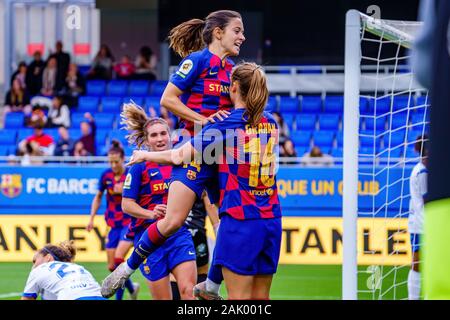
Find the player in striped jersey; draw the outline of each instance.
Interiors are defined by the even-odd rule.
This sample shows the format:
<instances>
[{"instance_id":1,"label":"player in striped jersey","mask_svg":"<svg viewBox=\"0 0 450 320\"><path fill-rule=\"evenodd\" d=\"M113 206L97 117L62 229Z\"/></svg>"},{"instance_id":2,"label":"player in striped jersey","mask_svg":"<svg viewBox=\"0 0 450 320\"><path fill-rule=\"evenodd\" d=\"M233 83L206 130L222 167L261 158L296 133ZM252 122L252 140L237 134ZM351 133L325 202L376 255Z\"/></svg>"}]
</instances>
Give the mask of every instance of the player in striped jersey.
<instances>
[{"instance_id":1,"label":"player in striped jersey","mask_svg":"<svg viewBox=\"0 0 450 320\"><path fill-rule=\"evenodd\" d=\"M211 161L207 156L215 151L215 155L218 159L220 198L219 214L221 218L213 260L214 266L221 266L230 299L268 299L273 275L277 269L281 240L281 210L277 191L275 175L276 165L276 152L278 144L278 128L275 120L270 114L263 111L268 99L268 91L264 74L260 67L252 63L242 63L234 69L231 77L232 83L230 90L235 110L223 121L206 126L201 133L179 149L165 152L152 152L134 151L130 164L145 161L178 164L189 162L201 152L203 161ZM116 270L110 277L108 286L123 283L133 271L125 263L122 268ZM146 244L146 250L151 251L157 237L153 235Z\"/></svg>"},{"instance_id":2,"label":"player in striped jersey","mask_svg":"<svg viewBox=\"0 0 450 320\"><path fill-rule=\"evenodd\" d=\"M420 300L421 282L421 278L419 269L420 261L419 255L420 249L420 239L423 232L424 210L424 198L427 192L427 178L428 172L426 166L427 166L428 150L428 138L427 134L422 136L419 136L415 144L415 149L421 156L421 160L413 169L410 176L410 197L408 223L408 230L410 234L412 254L412 261L411 268L408 275L408 296L409 300Z\"/></svg>"},{"instance_id":3,"label":"player in striped jersey","mask_svg":"<svg viewBox=\"0 0 450 320\"><path fill-rule=\"evenodd\" d=\"M24 291L22 295L22 300L36 300L40 294L42 300L105 300L100 293L100 286L89 272L83 267L74 263L73 262L76 253L76 249L72 241L64 241L57 245L48 244L34 254L33 261L33 266L28 278Z\"/></svg>"},{"instance_id":4,"label":"player in striped jersey","mask_svg":"<svg viewBox=\"0 0 450 320\"><path fill-rule=\"evenodd\" d=\"M151 162L143 162L132 166L129 171L123 189L122 209L133 217L130 225L128 235L134 238L136 247L139 240L148 227L158 219L164 216L166 208L168 191L172 168L170 165L161 165ZM191 234L185 225L176 232L157 250L140 265L141 273L148 279L150 289L154 300L168 300L173 298L170 284L170 273L173 274L179 285L179 290L182 300L192 299L192 292L196 279L195 250ZM139 148L144 146L153 151L171 150L170 136L170 130L167 123L162 118L148 118L143 109L133 104L125 104L121 115L126 128L130 133L128 137L130 144L134 144Z\"/></svg>"},{"instance_id":5,"label":"player in striped jersey","mask_svg":"<svg viewBox=\"0 0 450 320\"><path fill-rule=\"evenodd\" d=\"M130 240L124 238L131 220L129 216L123 212L121 205L122 199L122 190L128 169L124 167L125 154L120 142L114 139L108 153L108 157L110 168L104 171L99 182L98 191L93 200L91 206L90 220L86 228L90 232L93 228L95 215L96 215L101 204L103 194L106 190L106 195L107 207L104 215L107 225L110 229L107 237L106 248L108 268L111 272L117 267L116 258L124 258L133 244ZM139 289L139 283L133 283L129 280L126 284L126 287L130 293L131 300L136 300ZM119 289L116 296L117 300L122 300L124 291Z\"/></svg>"}]
</instances>

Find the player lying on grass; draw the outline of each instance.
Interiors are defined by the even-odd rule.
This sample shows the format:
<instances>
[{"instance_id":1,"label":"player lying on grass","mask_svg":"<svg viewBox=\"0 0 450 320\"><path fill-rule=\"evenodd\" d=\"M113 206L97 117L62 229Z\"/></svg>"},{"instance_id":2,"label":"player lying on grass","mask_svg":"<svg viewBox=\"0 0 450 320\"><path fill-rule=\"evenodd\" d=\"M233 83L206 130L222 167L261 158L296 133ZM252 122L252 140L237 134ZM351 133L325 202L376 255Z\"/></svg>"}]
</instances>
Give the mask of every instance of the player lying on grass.
<instances>
[{"instance_id":1,"label":"player lying on grass","mask_svg":"<svg viewBox=\"0 0 450 320\"><path fill-rule=\"evenodd\" d=\"M213 260L213 266L221 266L230 299L268 299L273 275L276 271L280 252L281 234L281 211L275 178L276 156L275 148L278 144L278 130L276 122L270 114L263 112L268 98L266 78L261 68L254 63L242 63L234 68L231 77L230 95L235 108L225 120L206 126L201 133L178 149L161 152L134 151L130 164L151 161L164 164L182 165L200 155L202 161L210 161L215 159L205 158L208 150L212 154L213 148L218 161L219 178L217 182L220 188L220 205L219 212L221 219ZM162 245L167 239L160 230L160 223L171 225L172 214L167 211L165 218L150 226L139 241L139 251L134 251L130 258L105 279L102 285L102 295L111 296L128 278L142 261L143 257L150 255ZM169 190L169 205L171 200L171 191ZM182 201L180 198L171 201Z\"/></svg>"},{"instance_id":2,"label":"player lying on grass","mask_svg":"<svg viewBox=\"0 0 450 320\"><path fill-rule=\"evenodd\" d=\"M48 244L34 254L33 261L33 266L28 278L24 291L22 295L22 300L36 300L40 294L43 300L107 300L101 296L99 285L90 273L82 266L73 263L76 253L76 249L72 241L66 241L56 245Z\"/></svg>"}]
</instances>

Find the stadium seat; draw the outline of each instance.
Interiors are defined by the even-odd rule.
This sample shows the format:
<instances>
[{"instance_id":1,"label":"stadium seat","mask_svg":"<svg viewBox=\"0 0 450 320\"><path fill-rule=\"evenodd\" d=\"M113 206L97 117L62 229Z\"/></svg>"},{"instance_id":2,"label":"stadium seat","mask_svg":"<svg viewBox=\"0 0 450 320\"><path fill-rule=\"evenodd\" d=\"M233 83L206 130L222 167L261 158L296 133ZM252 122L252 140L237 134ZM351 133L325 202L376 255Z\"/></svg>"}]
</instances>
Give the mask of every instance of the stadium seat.
<instances>
[{"instance_id":1,"label":"stadium seat","mask_svg":"<svg viewBox=\"0 0 450 320\"><path fill-rule=\"evenodd\" d=\"M309 148L310 147L311 133L310 131L293 131L290 136L290 137L296 148L301 146Z\"/></svg>"},{"instance_id":2,"label":"stadium seat","mask_svg":"<svg viewBox=\"0 0 450 320\"><path fill-rule=\"evenodd\" d=\"M126 157L130 157L133 153L133 151L136 149L132 146L125 146L124 149L125 155Z\"/></svg>"},{"instance_id":3,"label":"stadium seat","mask_svg":"<svg viewBox=\"0 0 450 320\"><path fill-rule=\"evenodd\" d=\"M296 117L295 114L294 114L286 113L288 114L283 114L281 115L284 121L291 131L293 128L293 127L295 120Z\"/></svg>"},{"instance_id":4,"label":"stadium seat","mask_svg":"<svg viewBox=\"0 0 450 320\"><path fill-rule=\"evenodd\" d=\"M315 130L316 122L316 115L314 114L301 114L296 116L296 129L304 131L307 130L311 131Z\"/></svg>"},{"instance_id":5,"label":"stadium seat","mask_svg":"<svg viewBox=\"0 0 450 320\"><path fill-rule=\"evenodd\" d=\"M114 128L114 122L115 116L114 114L106 113L98 113L94 115L94 118L98 129L110 129Z\"/></svg>"},{"instance_id":6,"label":"stadium seat","mask_svg":"<svg viewBox=\"0 0 450 320\"><path fill-rule=\"evenodd\" d=\"M328 131L317 131L313 133L313 135L314 145L319 147L322 148L331 148L333 145L334 136L334 132Z\"/></svg>"},{"instance_id":7,"label":"stadium seat","mask_svg":"<svg viewBox=\"0 0 450 320\"><path fill-rule=\"evenodd\" d=\"M69 131L69 137L74 140L76 141L77 140L82 136L81 133L80 129L78 128L69 128L68 133Z\"/></svg>"},{"instance_id":8,"label":"stadium seat","mask_svg":"<svg viewBox=\"0 0 450 320\"><path fill-rule=\"evenodd\" d=\"M4 130L0 130L0 146L8 145L12 145L16 144L17 131L14 129L2 129Z\"/></svg>"},{"instance_id":9,"label":"stadium seat","mask_svg":"<svg viewBox=\"0 0 450 320\"><path fill-rule=\"evenodd\" d=\"M334 113L343 114L343 110L344 102L343 96L326 96L325 100L324 101L324 111L328 113Z\"/></svg>"},{"instance_id":10,"label":"stadium seat","mask_svg":"<svg viewBox=\"0 0 450 320\"><path fill-rule=\"evenodd\" d=\"M421 96L417 97L415 105L418 106L427 106L429 104L428 97L426 96Z\"/></svg>"},{"instance_id":11,"label":"stadium seat","mask_svg":"<svg viewBox=\"0 0 450 320\"><path fill-rule=\"evenodd\" d=\"M105 142L101 143L96 142L96 155L99 156L107 156L108 150L109 150L109 146L104 143Z\"/></svg>"},{"instance_id":12,"label":"stadium seat","mask_svg":"<svg viewBox=\"0 0 450 320\"><path fill-rule=\"evenodd\" d=\"M336 134L337 147L340 148L344 147L343 146L343 131L338 131Z\"/></svg>"},{"instance_id":13,"label":"stadium seat","mask_svg":"<svg viewBox=\"0 0 450 320\"><path fill-rule=\"evenodd\" d=\"M144 97L132 96L128 96L123 98L123 103L127 103L134 102L136 104L140 106L143 106L144 104Z\"/></svg>"},{"instance_id":14,"label":"stadium seat","mask_svg":"<svg viewBox=\"0 0 450 320\"><path fill-rule=\"evenodd\" d=\"M24 114L21 112L11 112L6 114L5 123L4 127L6 128L4 129L11 129L22 128L22 127L24 123Z\"/></svg>"},{"instance_id":15,"label":"stadium seat","mask_svg":"<svg viewBox=\"0 0 450 320\"><path fill-rule=\"evenodd\" d=\"M93 81L88 81L86 87L86 94L90 96L102 96L106 94L106 81L102 80L91 80Z\"/></svg>"},{"instance_id":16,"label":"stadium seat","mask_svg":"<svg viewBox=\"0 0 450 320\"><path fill-rule=\"evenodd\" d=\"M278 111L278 102L276 97L274 96L269 96L266 108L265 107L265 111L270 112L274 112Z\"/></svg>"},{"instance_id":17,"label":"stadium seat","mask_svg":"<svg viewBox=\"0 0 450 320\"><path fill-rule=\"evenodd\" d=\"M390 111L390 106L391 100L390 102L390 97L385 97L381 98L375 98L377 99L372 98L368 100L369 104L369 109L370 114L374 115L375 113L375 108L376 110L376 115L381 115L386 113Z\"/></svg>"},{"instance_id":18,"label":"stadium seat","mask_svg":"<svg viewBox=\"0 0 450 320\"><path fill-rule=\"evenodd\" d=\"M365 118L365 129L370 131L374 131L375 128L377 130L375 131L380 131L385 130L385 125L387 116L382 116L384 117L370 118Z\"/></svg>"},{"instance_id":19,"label":"stadium seat","mask_svg":"<svg viewBox=\"0 0 450 320\"><path fill-rule=\"evenodd\" d=\"M405 157L408 158L415 158L419 157L419 153L417 152L412 148L407 148L405 153Z\"/></svg>"},{"instance_id":20,"label":"stadium seat","mask_svg":"<svg viewBox=\"0 0 450 320\"><path fill-rule=\"evenodd\" d=\"M392 148L401 144L404 143L405 135L405 130L401 130L392 132L389 133L391 134L387 133L383 136L384 143L384 147L387 148Z\"/></svg>"},{"instance_id":21,"label":"stadium seat","mask_svg":"<svg viewBox=\"0 0 450 320\"><path fill-rule=\"evenodd\" d=\"M102 112L107 113L113 113L115 114L120 113L122 104L122 98L118 97L103 97L101 101L102 107Z\"/></svg>"},{"instance_id":22,"label":"stadium seat","mask_svg":"<svg viewBox=\"0 0 450 320\"><path fill-rule=\"evenodd\" d=\"M131 96L145 96L148 94L149 90L149 82L147 81L131 81L129 85L129 86L128 94Z\"/></svg>"},{"instance_id":23,"label":"stadium seat","mask_svg":"<svg viewBox=\"0 0 450 320\"><path fill-rule=\"evenodd\" d=\"M377 153L378 148L376 148L374 149L373 145L369 146L363 146L359 148L358 153L359 156L362 157L369 158L367 157L375 156L376 151Z\"/></svg>"},{"instance_id":24,"label":"stadium seat","mask_svg":"<svg viewBox=\"0 0 450 320\"><path fill-rule=\"evenodd\" d=\"M336 158L343 158L343 148L341 147L337 147L339 148L332 148L330 154L332 156Z\"/></svg>"},{"instance_id":25,"label":"stadium seat","mask_svg":"<svg viewBox=\"0 0 450 320\"><path fill-rule=\"evenodd\" d=\"M337 131L339 128L339 118L340 116L336 114L321 114L323 115L319 115L319 126L320 130L333 130Z\"/></svg>"},{"instance_id":26,"label":"stadium seat","mask_svg":"<svg viewBox=\"0 0 450 320\"><path fill-rule=\"evenodd\" d=\"M80 112L87 112L94 113L98 111L99 102L99 98L98 97L88 96L83 96L78 99L78 104L77 111Z\"/></svg>"},{"instance_id":27,"label":"stadium seat","mask_svg":"<svg viewBox=\"0 0 450 320\"><path fill-rule=\"evenodd\" d=\"M10 151L10 150L14 150L14 145L0 145L0 156L7 156L11 154L14 154L14 151Z\"/></svg>"},{"instance_id":28,"label":"stadium seat","mask_svg":"<svg viewBox=\"0 0 450 320\"><path fill-rule=\"evenodd\" d=\"M368 98L364 97L360 97L359 100L359 106L360 114L363 115L371 115L371 114L368 107Z\"/></svg>"},{"instance_id":29,"label":"stadium seat","mask_svg":"<svg viewBox=\"0 0 450 320\"><path fill-rule=\"evenodd\" d=\"M34 133L34 129L30 128L20 128L22 129L18 130L17 137L17 143L19 143L23 140L33 135ZM44 132L46 132L45 130L44 128Z\"/></svg>"},{"instance_id":30,"label":"stadium seat","mask_svg":"<svg viewBox=\"0 0 450 320\"><path fill-rule=\"evenodd\" d=\"M295 147L295 152L296 150L297 157L302 157L305 153L309 151L309 147L301 146L297 147Z\"/></svg>"},{"instance_id":31,"label":"stadium seat","mask_svg":"<svg viewBox=\"0 0 450 320\"><path fill-rule=\"evenodd\" d=\"M360 131L360 136L359 138L361 147L373 147L375 143L375 148L379 148L381 141L380 137L375 137L373 131L369 131L365 130L366 131Z\"/></svg>"},{"instance_id":32,"label":"stadium seat","mask_svg":"<svg viewBox=\"0 0 450 320\"><path fill-rule=\"evenodd\" d=\"M109 82L108 89L108 94L111 96L123 96L127 95L127 81L121 80L113 80Z\"/></svg>"},{"instance_id":33,"label":"stadium seat","mask_svg":"<svg viewBox=\"0 0 450 320\"><path fill-rule=\"evenodd\" d=\"M120 130L118 129L111 131L109 135L109 142L110 144L113 139L120 141L124 147L127 146L128 146L128 142L125 136L129 133L128 132L124 130Z\"/></svg>"},{"instance_id":34,"label":"stadium seat","mask_svg":"<svg viewBox=\"0 0 450 320\"><path fill-rule=\"evenodd\" d=\"M74 128L79 129L80 127L80 123L87 120L84 116L84 112L75 112L77 113L72 113L71 118L71 124L70 128Z\"/></svg>"},{"instance_id":35,"label":"stadium seat","mask_svg":"<svg viewBox=\"0 0 450 320\"><path fill-rule=\"evenodd\" d=\"M421 131L413 130L408 132L407 139L408 143L412 143L409 145L414 145L415 141L416 142L418 137L422 136L423 132Z\"/></svg>"},{"instance_id":36,"label":"stadium seat","mask_svg":"<svg viewBox=\"0 0 450 320\"><path fill-rule=\"evenodd\" d=\"M303 96L302 98L301 111L304 113L321 113L322 111L322 98L319 96Z\"/></svg>"},{"instance_id":37,"label":"stadium seat","mask_svg":"<svg viewBox=\"0 0 450 320\"><path fill-rule=\"evenodd\" d=\"M405 109L405 111L408 107L412 107L413 103L413 97L409 95L398 95L393 97L393 111Z\"/></svg>"},{"instance_id":38,"label":"stadium seat","mask_svg":"<svg viewBox=\"0 0 450 320\"><path fill-rule=\"evenodd\" d=\"M53 139L55 143L59 140L59 137L58 128L47 128L45 129L44 129L46 134L50 135Z\"/></svg>"},{"instance_id":39,"label":"stadium seat","mask_svg":"<svg viewBox=\"0 0 450 320\"><path fill-rule=\"evenodd\" d=\"M100 129L100 128L96 131L95 140L95 141L97 145L101 144L106 145L108 141L108 137L110 130ZM98 148L97 150L99 150Z\"/></svg>"},{"instance_id":40,"label":"stadium seat","mask_svg":"<svg viewBox=\"0 0 450 320\"><path fill-rule=\"evenodd\" d=\"M153 107L158 115L160 114L160 97L150 96L148 97L146 97L144 105L147 111L150 106Z\"/></svg>"},{"instance_id":41,"label":"stadium seat","mask_svg":"<svg viewBox=\"0 0 450 320\"><path fill-rule=\"evenodd\" d=\"M299 110L299 101L297 97L287 97L283 96L285 97L280 97L280 101L279 108L280 112L285 113L297 113Z\"/></svg>"},{"instance_id":42,"label":"stadium seat","mask_svg":"<svg viewBox=\"0 0 450 320\"><path fill-rule=\"evenodd\" d=\"M168 83L167 81L162 81L158 80L153 82L150 84L150 95L155 96L161 97Z\"/></svg>"}]
</instances>

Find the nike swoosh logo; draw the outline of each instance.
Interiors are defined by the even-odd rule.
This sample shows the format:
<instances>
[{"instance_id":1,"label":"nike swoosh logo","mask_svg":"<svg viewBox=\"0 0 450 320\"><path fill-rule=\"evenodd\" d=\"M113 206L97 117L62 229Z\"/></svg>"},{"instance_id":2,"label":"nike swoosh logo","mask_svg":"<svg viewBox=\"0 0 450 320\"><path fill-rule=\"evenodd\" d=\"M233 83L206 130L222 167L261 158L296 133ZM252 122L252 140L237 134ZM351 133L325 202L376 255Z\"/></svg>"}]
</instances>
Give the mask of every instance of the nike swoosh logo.
<instances>
[{"instance_id":1,"label":"nike swoosh logo","mask_svg":"<svg viewBox=\"0 0 450 320\"><path fill-rule=\"evenodd\" d=\"M218 71L214 72L210 71L209 74L210 75L214 75L218 74Z\"/></svg>"},{"instance_id":2,"label":"nike swoosh logo","mask_svg":"<svg viewBox=\"0 0 450 320\"><path fill-rule=\"evenodd\" d=\"M152 174L151 172L151 177L152 177L158 174L158 172L153 172Z\"/></svg>"},{"instance_id":3,"label":"nike swoosh logo","mask_svg":"<svg viewBox=\"0 0 450 320\"><path fill-rule=\"evenodd\" d=\"M189 252L188 251L189 255L194 255L196 254L190 251Z\"/></svg>"}]
</instances>

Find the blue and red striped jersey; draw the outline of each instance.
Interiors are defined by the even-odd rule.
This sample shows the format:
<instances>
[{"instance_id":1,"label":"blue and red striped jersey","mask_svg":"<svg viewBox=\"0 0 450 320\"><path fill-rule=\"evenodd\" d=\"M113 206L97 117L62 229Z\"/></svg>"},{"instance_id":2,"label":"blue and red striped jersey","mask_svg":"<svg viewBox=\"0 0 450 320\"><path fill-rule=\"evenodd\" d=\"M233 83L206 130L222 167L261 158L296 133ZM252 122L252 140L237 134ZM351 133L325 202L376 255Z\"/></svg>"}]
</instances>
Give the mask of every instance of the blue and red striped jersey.
<instances>
[{"instance_id":1,"label":"blue and red striped jersey","mask_svg":"<svg viewBox=\"0 0 450 320\"><path fill-rule=\"evenodd\" d=\"M118 179L115 177L115 173L110 169L106 169L103 173L99 182L98 189L99 191L104 192L106 189L106 195L107 207L104 215L107 225L113 228L118 227L124 227L128 225L131 220L129 216L123 212L121 207L122 197L122 192L118 190L114 190L121 184L124 184L126 178L127 172L127 168L125 171Z\"/></svg>"},{"instance_id":2,"label":"blue and red striped jersey","mask_svg":"<svg viewBox=\"0 0 450 320\"><path fill-rule=\"evenodd\" d=\"M233 65L233 61L227 58L223 60L206 49L192 53L182 60L177 71L170 77L170 82L183 91L183 95L181 96L181 100L187 107L200 114L207 117L220 110L230 110L232 106L229 93L230 83L230 77ZM193 122L181 119L180 129L186 129L193 137L194 129Z\"/></svg>"},{"instance_id":3,"label":"blue and red striped jersey","mask_svg":"<svg viewBox=\"0 0 450 320\"><path fill-rule=\"evenodd\" d=\"M226 120L204 126L203 131L191 139L191 143L197 151L202 152L203 162L209 153L218 153L219 163L220 206L219 215L227 214L238 220L273 218L281 217L281 209L278 194L275 174L278 149L278 127L276 122L270 114L265 112L259 124L255 126L248 125L243 109L234 109Z\"/></svg>"},{"instance_id":4,"label":"blue and red striped jersey","mask_svg":"<svg viewBox=\"0 0 450 320\"><path fill-rule=\"evenodd\" d=\"M134 199L138 205L147 210L151 210L158 204L167 204L168 190L171 176L172 166L158 164L150 162L143 162L132 166L129 170L123 190L123 197ZM129 233L134 234L144 230L152 223L157 220L136 218L131 215L131 222L129 228Z\"/></svg>"}]
</instances>

